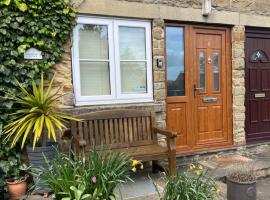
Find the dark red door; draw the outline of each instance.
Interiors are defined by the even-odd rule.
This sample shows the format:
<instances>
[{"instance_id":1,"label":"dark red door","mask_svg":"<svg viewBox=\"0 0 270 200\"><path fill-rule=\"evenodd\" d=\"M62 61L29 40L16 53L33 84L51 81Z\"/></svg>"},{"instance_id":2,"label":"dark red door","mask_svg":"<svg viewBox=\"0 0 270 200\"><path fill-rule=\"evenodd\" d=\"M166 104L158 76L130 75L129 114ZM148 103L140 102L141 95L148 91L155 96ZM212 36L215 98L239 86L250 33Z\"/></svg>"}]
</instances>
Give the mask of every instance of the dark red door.
<instances>
[{"instance_id":1,"label":"dark red door","mask_svg":"<svg viewBox=\"0 0 270 200\"><path fill-rule=\"evenodd\" d=\"M245 125L247 139L247 143L261 142L266 141L270 141L270 65L269 61L270 51L270 30L263 30L247 29L246 33L245 60L246 65L245 68L246 102L245 100L246 108L246 127Z\"/></svg>"}]
</instances>

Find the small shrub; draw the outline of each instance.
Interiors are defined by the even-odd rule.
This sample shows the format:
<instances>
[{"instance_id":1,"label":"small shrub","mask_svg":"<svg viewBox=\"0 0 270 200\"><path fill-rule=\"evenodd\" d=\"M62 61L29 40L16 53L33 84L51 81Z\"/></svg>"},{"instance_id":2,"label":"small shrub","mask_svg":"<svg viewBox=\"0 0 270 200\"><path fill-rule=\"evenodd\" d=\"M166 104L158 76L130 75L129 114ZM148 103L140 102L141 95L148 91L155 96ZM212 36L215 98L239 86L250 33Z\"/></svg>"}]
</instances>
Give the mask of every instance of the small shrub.
<instances>
[{"instance_id":1,"label":"small shrub","mask_svg":"<svg viewBox=\"0 0 270 200\"><path fill-rule=\"evenodd\" d=\"M163 193L163 198L160 194L160 200L211 200L218 199L218 194L220 190L216 185L215 181L209 177L206 176L206 170L204 170L202 165L195 164L197 165L192 164L187 172L183 172L179 173L175 176L169 177L171 176L165 176L165 187Z\"/></svg>"},{"instance_id":2,"label":"small shrub","mask_svg":"<svg viewBox=\"0 0 270 200\"><path fill-rule=\"evenodd\" d=\"M256 175L253 169L253 168L252 164L248 164L238 163L240 164L235 164L232 169L228 170L230 171L228 175L227 176L230 180L235 182L242 183L254 182L256 179Z\"/></svg>"},{"instance_id":3,"label":"small shrub","mask_svg":"<svg viewBox=\"0 0 270 200\"><path fill-rule=\"evenodd\" d=\"M59 152L55 159L48 163L48 168L40 169L39 179L44 183L46 183L55 195L57 199L84 199L84 198L92 200L105 199L115 199L114 190L118 184L122 183L130 179L129 175L131 166L129 157L123 153L109 153L105 155L101 155L98 151L92 150L87 157L78 157L74 155L69 156Z\"/></svg>"}]
</instances>

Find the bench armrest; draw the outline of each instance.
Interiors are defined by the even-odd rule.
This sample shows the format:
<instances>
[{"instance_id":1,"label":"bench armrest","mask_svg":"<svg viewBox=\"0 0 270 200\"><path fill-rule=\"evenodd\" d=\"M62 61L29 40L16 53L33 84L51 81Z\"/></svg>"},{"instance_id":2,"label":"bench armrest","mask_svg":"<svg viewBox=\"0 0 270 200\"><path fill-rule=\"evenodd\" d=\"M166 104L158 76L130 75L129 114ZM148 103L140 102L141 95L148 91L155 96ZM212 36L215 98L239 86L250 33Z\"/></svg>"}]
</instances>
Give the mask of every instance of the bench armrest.
<instances>
[{"instance_id":1,"label":"bench armrest","mask_svg":"<svg viewBox=\"0 0 270 200\"><path fill-rule=\"evenodd\" d=\"M154 129L154 133L155 133L158 134L156 133L166 136L168 138L175 138L177 136L176 132L171 131L155 127L152 129Z\"/></svg>"}]
</instances>

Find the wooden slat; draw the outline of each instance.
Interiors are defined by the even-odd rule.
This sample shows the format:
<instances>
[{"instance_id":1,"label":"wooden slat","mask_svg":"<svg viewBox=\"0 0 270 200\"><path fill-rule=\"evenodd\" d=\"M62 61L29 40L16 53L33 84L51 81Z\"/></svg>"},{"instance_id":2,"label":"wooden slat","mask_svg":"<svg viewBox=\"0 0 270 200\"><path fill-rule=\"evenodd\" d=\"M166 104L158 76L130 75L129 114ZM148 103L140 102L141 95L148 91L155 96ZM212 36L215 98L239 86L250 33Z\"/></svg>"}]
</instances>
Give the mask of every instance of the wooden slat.
<instances>
[{"instance_id":1,"label":"wooden slat","mask_svg":"<svg viewBox=\"0 0 270 200\"><path fill-rule=\"evenodd\" d=\"M152 134L151 127L152 129L151 125L151 121L149 117L146 117L146 126L147 132L148 140L152 140Z\"/></svg>"},{"instance_id":2,"label":"wooden slat","mask_svg":"<svg viewBox=\"0 0 270 200\"><path fill-rule=\"evenodd\" d=\"M134 135L133 133L134 137L134 142L138 141L139 140L138 133L137 129L138 131L137 126L137 118L134 117L132 120L133 124L133 129Z\"/></svg>"},{"instance_id":3,"label":"wooden slat","mask_svg":"<svg viewBox=\"0 0 270 200\"><path fill-rule=\"evenodd\" d=\"M104 146L105 144L105 138L104 125L103 120L98 120L99 128L100 143L101 146Z\"/></svg>"},{"instance_id":4,"label":"wooden slat","mask_svg":"<svg viewBox=\"0 0 270 200\"><path fill-rule=\"evenodd\" d=\"M119 138L119 130L118 123L118 119L114 119L114 123L115 137L115 144L119 144L120 143Z\"/></svg>"},{"instance_id":5,"label":"wooden slat","mask_svg":"<svg viewBox=\"0 0 270 200\"><path fill-rule=\"evenodd\" d=\"M100 140L99 131L98 124L98 120L94 120L94 129L95 143L96 147L97 146L101 144Z\"/></svg>"},{"instance_id":6,"label":"wooden slat","mask_svg":"<svg viewBox=\"0 0 270 200\"><path fill-rule=\"evenodd\" d=\"M133 134L132 119L133 118L128 118L128 128L129 132L128 130L129 136L129 143L131 143L135 140L132 138L134 138Z\"/></svg>"},{"instance_id":7,"label":"wooden slat","mask_svg":"<svg viewBox=\"0 0 270 200\"><path fill-rule=\"evenodd\" d=\"M142 130L143 140L148 140L147 132L146 123L146 118L144 117L142 117Z\"/></svg>"},{"instance_id":8,"label":"wooden slat","mask_svg":"<svg viewBox=\"0 0 270 200\"><path fill-rule=\"evenodd\" d=\"M95 146L96 145L95 140L94 130L93 121L91 121L93 120L89 121L88 125L89 127L89 142L90 146Z\"/></svg>"},{"instance_id":9,"label":"wooden slat","mask_svg":"<svg viewBox=\"0 0 270 200\"><path fill-rule=\"evenodd\" d=\"M109 128L110 140L110 144L113 144L115 142L114 129L113 123L113 119L110 119L109 122Z\"/></svg>"},{"instance_id":10,"label":"wooden slat","mask_svg":"<svg viewBox=\"0 0 270 200\"><path fill-rule=\"evenodd\" d=\"M83 130L84 138L87 143L87 146L91 146L89 143L89 132L88 121L86 120L84 121L82 121L83 126Z\"/></svg>"},{"instance_id":11,"label":"wooden slat","mask_svg":"<svg viewBox=\"0 0 270 200\"><path fill-rule=\"evenodd\" d=\"M108 120L104 120L104 125L105 139L105 144L109 144L108 145L110 144L109 126Z\"/></svg>"},{"instance_id":12,"label":"wooden slat","mask_svg":"<svg viewBox=\"0 0 270 200\"><path fill-rule=\"evenodd\" d=\"M124 127L124 133L125 133L124 137L124 141L125 143L129 143L129 132L127 118L125 118L123 119Z\"/></svg>"},{"instance_id":13,"label":"wooden slat","mask_svg":"<svg viewBox=\"0 0 270 200\"><path fill-rule=\"evenodd\" d=\"M82 123L84 122L81 121L79 122L78 123L78 128L79 136L80 138L85 139L84 137L83 128L83 124Z\"/></svg>"},{"instance_id":14,"label":"wooden slat","mask_svg":"<svg viewBox=\"0 0 270 200\"><path fill-rule=\"evenodd\" d=\"M138 137L140 141L143 140L143 136L142 123L142 118L140 117L137 118L138 130Z\"/></svg>"},{"instance_id":15,"label":"wooden slat","mask_svg":"<svg viewBox=\"0 0 270 200\"><path fill-rule=\"evenodd\" d=\"M124 132L124 128L123 119L119 119L119 132L120 142L123 143L124 143L125 140L124 135L125 135Z\"/></svg>"}]
</instances>

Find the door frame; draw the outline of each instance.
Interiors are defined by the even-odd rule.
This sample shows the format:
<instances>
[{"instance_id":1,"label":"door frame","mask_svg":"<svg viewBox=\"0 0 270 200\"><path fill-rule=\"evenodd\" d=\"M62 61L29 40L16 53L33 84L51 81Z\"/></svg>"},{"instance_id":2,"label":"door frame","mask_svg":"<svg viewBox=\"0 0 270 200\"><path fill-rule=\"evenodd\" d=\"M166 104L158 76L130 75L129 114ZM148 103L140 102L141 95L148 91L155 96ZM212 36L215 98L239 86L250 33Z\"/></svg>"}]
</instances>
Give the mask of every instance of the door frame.
<instances>
[{"instance_id":1,"label":"door frame","mask_svg":"<svg viewBox=\"0 0 270 200\"><path fill-rule=\"evenodd\" d=\"M187 133L187 137L190 139L192 147L188 146L176 147L178 154L184 153L204 151L205 150L222 148L232 146L233 142L233 138L232 105L232 56L231 33L231 27L227 26L210 25L200 24L184 23L170 22L166 22L164 27L171 26L184 27L184 44L185 52L184 56L185 62L185 85L186 95L182 97L173 97L179 101L187 103L187 109L192 110L192 112L187 112L187 118L189 118L185 120L190 120L194 119L195 114L195 110L191 108L195 104L195 99L191 97L193 93L193 85L195 81L195 74L194 70L195 60L193 59L196 53L195 49L195 42L193 36L195 32L194 29L217 30L225 32L225 55L226 79L227 91L223 94L226 95L226 105L227 123L228 141L226 144L224 143L218 147L217 146L213 147L213 145L204 145L204 147L194 148L195 140L195 126L190 126L186 127L190 134ZM168 104L175 101L171 98L166 96L166 108L167 108ZM167 65L166 67L165 74L166 80L165 84L166 94L167 96ZM165 44L164 48L165 62L166 64L166 29L165 31ZM168 115L166 114L166 124L168 121ZM165 110L167 114L168 109Z\"/></svg>"},{"instance_id":2,"label":"door frame","mask_svg":"<svg viewBox=\"0 0 270 200\"><path fill-rule=\"evenodd\" d=\"M249 88L248 84L250 83L247 76L248 72L247 63L249 59L247 52L248 47L247 44L247 38L258 38L269 39L270 41L270 30L269 28L253 27L246 27L245 32L245 42L244 46L245 56L245 67L244 71L245 75L245 89ZM248 121L249 116L250 118L249 109L248 97L248 93L246 90L245 95L245 131L246 143L249 144L254 144L258 143L269 142L270 140L270 136L261 136L256 138L250 138L248 137L249 133L248 126L249 128Z\"/></svg>"}]
</instances>

